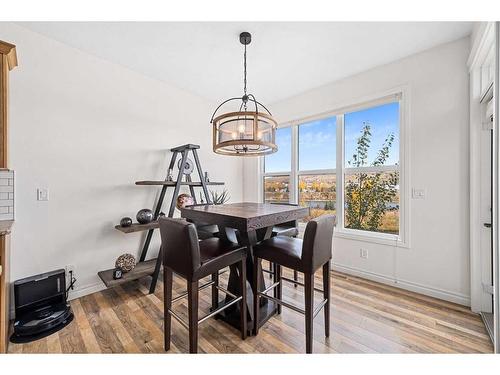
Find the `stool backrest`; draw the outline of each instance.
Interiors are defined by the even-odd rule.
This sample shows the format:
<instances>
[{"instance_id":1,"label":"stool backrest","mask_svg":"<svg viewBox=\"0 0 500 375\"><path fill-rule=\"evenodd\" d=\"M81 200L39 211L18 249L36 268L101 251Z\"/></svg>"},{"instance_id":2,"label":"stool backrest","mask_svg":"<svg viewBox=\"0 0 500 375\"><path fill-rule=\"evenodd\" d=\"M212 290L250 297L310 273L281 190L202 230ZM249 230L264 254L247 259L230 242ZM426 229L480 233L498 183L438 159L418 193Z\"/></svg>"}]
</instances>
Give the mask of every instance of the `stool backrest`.
<instances>
[{"instance_id":1,"label":"stool backrest","mask_svg":"<svg viewBox=\"0 0 500 375\"><path fill-rule=\"evenodd\" d=\"M305 268L313 272L332 258L332 250L333 233L336 222L336 215L328 214L315 218L307 223L303 239L302 256L302 261L304 262Z\"/></svg>"},{"instance_id":2,"label":"stool backrest","mask_svg":"<svg viewBox=\"0 0 500 375\"><path fill-rule=\"evenodd\" d=\"M160 217L159 222L162 245L163 257L163 266L169 268L173 271L189 279L201 265L200 256L200 251L197 232L195 225L182 219L175 219L167 217Z\"/></svg>"}]
</instances>

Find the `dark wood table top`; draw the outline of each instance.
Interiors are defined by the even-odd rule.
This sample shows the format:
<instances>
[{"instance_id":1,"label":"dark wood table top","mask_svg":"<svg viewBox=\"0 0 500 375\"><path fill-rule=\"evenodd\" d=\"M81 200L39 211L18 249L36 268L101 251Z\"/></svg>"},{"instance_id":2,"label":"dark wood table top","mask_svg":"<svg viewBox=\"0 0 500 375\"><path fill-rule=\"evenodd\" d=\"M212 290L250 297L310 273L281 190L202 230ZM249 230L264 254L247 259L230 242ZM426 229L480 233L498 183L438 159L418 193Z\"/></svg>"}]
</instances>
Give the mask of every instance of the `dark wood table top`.
<instances>
[{"instance_id":1,"label":"dark wood table top","mask_svg":"<svg viewBox=\"0 0 500 375\"><path fill-rule=\"evenodd\" d=\"M257 229L264 228L287 222L305 217L309 214L309 208L290 205L268 204L248 202L236 203L217 205L189 206L181 209L181 216L196 221L219 225L236 229L246 232Z\"/></svg>"}]
</instances>

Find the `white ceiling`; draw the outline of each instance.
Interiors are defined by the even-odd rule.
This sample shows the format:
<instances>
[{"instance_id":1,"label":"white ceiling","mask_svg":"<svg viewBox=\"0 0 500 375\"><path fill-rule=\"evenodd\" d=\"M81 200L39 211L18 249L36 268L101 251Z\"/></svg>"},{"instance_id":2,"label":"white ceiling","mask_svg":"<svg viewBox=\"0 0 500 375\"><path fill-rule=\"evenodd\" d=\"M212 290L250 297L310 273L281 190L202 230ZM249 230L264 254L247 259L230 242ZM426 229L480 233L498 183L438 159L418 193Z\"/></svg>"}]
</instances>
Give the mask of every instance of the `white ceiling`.
<instances>
[{"instance_id":1,"label":"white ceiling","mask_svg":"<svg viewBox=\"0 0 500 375\"><path fill-rule=\"evenodd\" d=\"M243 47L239 42L238 36L241 31L251 31L253 39L248 49L248 82L249 92L254 93L258 100L264 103L271 103L342 78L469 35L474 24L469 22L377 22L285 23L200 23L106 22L97 23L83 22L29 22L20 25L96 56L127 67L155 79L161 80L215 101L242 94Z\"/></svg>"}]
</instances>

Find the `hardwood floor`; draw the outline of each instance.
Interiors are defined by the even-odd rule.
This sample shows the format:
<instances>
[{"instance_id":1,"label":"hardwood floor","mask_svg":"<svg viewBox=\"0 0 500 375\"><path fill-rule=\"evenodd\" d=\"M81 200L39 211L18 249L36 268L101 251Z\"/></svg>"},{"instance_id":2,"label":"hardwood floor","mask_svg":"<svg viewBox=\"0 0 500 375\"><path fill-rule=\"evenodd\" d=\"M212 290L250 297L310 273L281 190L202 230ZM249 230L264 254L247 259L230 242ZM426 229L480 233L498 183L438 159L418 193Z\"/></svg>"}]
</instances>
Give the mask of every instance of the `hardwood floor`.
<instances>
[{"instance_id":1,"label":"hardwood floor","mask_svg":"<svg viewBox=\"0 0 500 375\"><path fill-rule=\"evenodd\" d=\"M323 335L323 315L319 313L314 322L314 344L313 349L315 353L491 353L493 348L480 317L466 307L332 271L331 337L327 340ZM148 295L148 278L82 297L71 302L75 318L73 322L62 330L46 338L27 344L9 344L9 353L163 353L163 287L160 282L154 294ZM241 341L237 330L218 320L211 319L200 325L199 352L212 353L305 353L304 325L303 316L283 307L283 314L271 318L259 332L258 336ZM172 343L170 353L186 353L188 349L188 332L172 318ZM302 289L285 284L283 294L288 300L303 304ZM200 316L208 311L211 301L209 288L200 292ZM180 302L174 309L186 320L186 303ZM184 282L174 276L175 287L179 293L185 290ZM316 279L317 287L321 287L321 276L318 272ZM228 272L220 277L225 282ZM317 304L322 297L317 293Z\"/></svg>"}]
</instances>

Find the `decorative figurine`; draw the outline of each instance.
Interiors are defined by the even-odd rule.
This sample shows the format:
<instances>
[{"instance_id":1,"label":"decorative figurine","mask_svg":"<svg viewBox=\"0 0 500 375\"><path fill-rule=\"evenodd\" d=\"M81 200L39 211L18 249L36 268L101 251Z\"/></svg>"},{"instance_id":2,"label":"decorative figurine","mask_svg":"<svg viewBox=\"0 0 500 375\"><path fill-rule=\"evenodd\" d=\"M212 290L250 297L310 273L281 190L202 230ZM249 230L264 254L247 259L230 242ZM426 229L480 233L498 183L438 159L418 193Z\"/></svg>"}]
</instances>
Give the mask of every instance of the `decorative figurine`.
<instances>
[{"instance_id":1,"label":"decorative figurine","mask_svg":"<svg viewBox=\"0 0 500 375\"><path fill-rule=\"evenodd\" d=\"M205 182L210 182L208 172L205 172L204 174L205 178Z\"/></svg>"},{"instance_id":2,"label":"decorative figurine","mask_svg":"<svg viewBox=\"0 0 500 375\"><path fill-rule=\"evenodd\" d=\"M126 253L127 254L120 255L117 259L115 263L115 267L120 270L124 273L128 272L135 268L136 262L136 260L134 256L130 254Z\"/></svg>"},{"instance_id":3,"label":"decorative figurine","mask_svg":"<svg viewBox=\"0 0 500 375\"><path fill-rule=\"evenodd\" d=\"M194 203L194 198L187 194L180 194L177 199L176 205L177 209L181 210L180 209L190 205L193 205Z\"/></svg>"},{"instance_id":4,"label":"decorative figurine","mask_svg":"<svg viewBox=\"0 0 500 375\"><path fill-rule=\"evenodd\" d=\"M173 169L169 168L171 169L168 170L167 181L171 181L169 182L173 181Z\"/></svg>"},{"instance_id":5,"label":"decorative figurine","mask_svg":"<svg viewBox=\"0 0 500 375\"><path fill-rule=\"evenodd\" d=\"M119 268L115 268L113 271L113 279L121 279L123 275L122 270Z\"/></svg>"},{"instance_id":6,"label":"decorative figurine","mask_svg":"<svg viewBox=\"0 0 500 375\"><path fill-rule=\"evenodd\" d=\"M187 158L186 161L184 168L185 169L181 172L186 175L190 175L193 172L194 168L194 164L191 159ZM178 166L179 170L180 169L182 161L182 159L179 159Z\"/></svg>"},{"instance_id":7,"label":"decorative figurine","mask_svg":"<svg viewBox=\"0 0 500 375\"><path fill-rule=\"evenodd\" d=\"M203 197L202 193L201 192L199 193L200 197L200 203L203 204L205 203Z\"/></svg>"},{"instance_id":8,"label":"decorative figurine","mask_svg":"<svg viewBox=\"0 0 500 375\"><path fill-rule=\"evenodd\" d=\"M123 227L130 227L132 224L132 219L129 217L123 217L120 221L120 226Z\"/></svg>"},{"instance_id":9,"label":"decorative figurine","mask_svg":"<svg viewBox=\"0 0 500 375\"><path fill-rule=\"evenodd\" d=\"M154 216L152 211L149 209L143 209L139 210L136 216L137 221L141 224L147 224L153 221Z\"/></svg>"}]
</instances>

